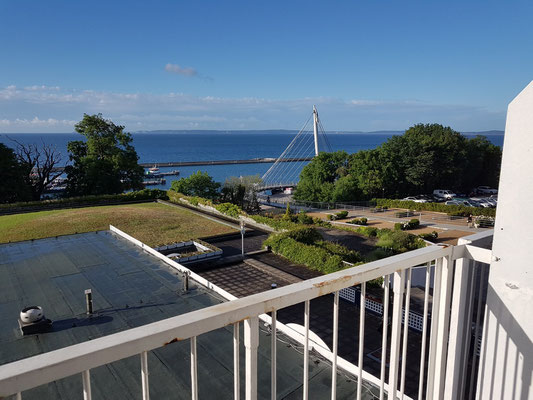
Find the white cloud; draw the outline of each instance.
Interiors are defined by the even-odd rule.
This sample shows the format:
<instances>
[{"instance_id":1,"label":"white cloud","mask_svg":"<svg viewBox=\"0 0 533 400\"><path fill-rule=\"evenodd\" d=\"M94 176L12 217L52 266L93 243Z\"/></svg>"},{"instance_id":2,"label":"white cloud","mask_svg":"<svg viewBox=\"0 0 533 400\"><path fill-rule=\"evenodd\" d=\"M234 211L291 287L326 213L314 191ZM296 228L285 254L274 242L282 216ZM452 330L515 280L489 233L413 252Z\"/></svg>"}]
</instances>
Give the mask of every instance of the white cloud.
<instances>
[{"instance_id":1,"label":"white cloud","mask_svg":"<svg viewBox=\"0 0 533 400\"><path fill-rule=\"evenodd\" d=\"M324 127L328 130L362 131L383 130L400 130L421 122L434 122L444 124L461 131L477 131L504 128L505 110L489 110L479 107L444 104L435 104L412 100L388 101L377 99L355 99L345 100L331 97L299 98L287 100L268 99L251 97L233 98L210 96L197 96L173 92L161 94L143 93L127 93L87 90L72 90L51 86L30 86L22 89L12 85L0 89L0 129L6 132L72 132L76 121L80 120L84 113L92 114L99 113L132 131L141 130L172 129L300 129L310 114L314 103L318 107Z\"/></svg>"},{"instance_id":2,"label":"white cloud","mask_svg":"<svg viewBox=\"0 0 533 400\"><path fill-rule=\"evenodd\" d=\"M196 75L198 74L196 70L194 68L190 67L181 67L180 65L168 63L165 66L165 70L168 72L191 77Z\"/></svg>"}]
</instances>

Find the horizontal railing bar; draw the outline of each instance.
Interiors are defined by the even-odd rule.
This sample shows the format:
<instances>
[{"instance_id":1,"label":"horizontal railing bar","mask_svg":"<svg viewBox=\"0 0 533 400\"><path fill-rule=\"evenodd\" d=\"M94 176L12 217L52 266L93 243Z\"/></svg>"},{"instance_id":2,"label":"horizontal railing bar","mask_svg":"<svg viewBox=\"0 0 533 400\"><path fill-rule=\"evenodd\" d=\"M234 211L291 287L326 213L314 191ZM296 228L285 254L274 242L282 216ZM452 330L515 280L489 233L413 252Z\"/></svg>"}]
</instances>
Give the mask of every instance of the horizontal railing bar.
<instances>
[{"instance_id":1,"label":"horizontal railing bar","mask_svg":"<svg viewBox=\"0 0 533 400\"><path fill-rule=\"evenodd\" d=\"M173 342L188 339L246 319L297 304L364 282L445 256L451 255L453 250L452 246L430 246L333 273L254 295L209 307L128 330L0 366L0 396L5 396L28 389L90 369L166 345Z\"/></svg>"}]
</instances>

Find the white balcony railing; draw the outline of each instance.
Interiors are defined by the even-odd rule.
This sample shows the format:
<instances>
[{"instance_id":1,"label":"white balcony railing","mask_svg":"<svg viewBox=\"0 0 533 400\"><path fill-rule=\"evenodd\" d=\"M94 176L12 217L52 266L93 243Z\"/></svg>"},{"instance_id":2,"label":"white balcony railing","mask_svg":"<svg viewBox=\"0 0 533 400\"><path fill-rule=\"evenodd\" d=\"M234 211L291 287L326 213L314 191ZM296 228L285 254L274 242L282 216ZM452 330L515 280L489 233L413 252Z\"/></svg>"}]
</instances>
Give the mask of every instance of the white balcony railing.
<instances>
[{"instance_id":1,"label":"white balcony railing","mask_svg":"<svg viewBox=\"0 0 533 400\"><path fill-rule=\"evenodd\" d=\"M131 356L139 355L141 370L139 376L142 386L142 399L149 399L148 368L147 353L174 341L190 340L190 366L192 399L198 398L197 355L196 336L230 325L234 326L234 398L239 399L239 323L244 323L245 367L245 399L257 398L257 355L260 319L271 325L271 398L276 399L276 334L278 330L290 335L304 344L303 383L304 400L308 394L308 369L309 353L312 348L328 359L332 366L331 398L336 399L336 380L338 367L357 375L357 392L360 399L363 379L379 387L381 398L404 398L407 329L402 329L403 307L408 314L412 267L432 263L435 267L427 268L421 348L419 394L417 398L460 398L467 390L464 375L469 364L466 355L470 338L473 305L471 283L473 260L490 264L491 251L470 245L474 240L489 236L492 232L484 232L462 240L458 246L431 246L244 298L237 299L226 292L231 301L25 359L0 366L0 397L14 395L21 399L25 390L77 374L82 376L84 399L91 399L91 369ZM384 321L392 308L391 340L387 340L388 323L383 324L382 360L386 360L390 343L389 375L383 361L379 377L375 377L364 371L363 359L365 307L361 307L358 366L354 366L338 356L338 331L339 291L350 286L361 285L361 304L364 304L366 282L384 276L385 284L383 304ZM309 336L310 300L333 293L333 345L331 351L312 341ZM277 321L277 311L299 303L305 303L304 334L298 334ZM112 227L115 232L141 246L148 252L167 262L170 266L190 275L208 287L220 290L182 266ZM431 324L428 323L430 274L433 278ZM393 305L389 305L389 284L392 279Z\"/></svg>"}]
</instances>

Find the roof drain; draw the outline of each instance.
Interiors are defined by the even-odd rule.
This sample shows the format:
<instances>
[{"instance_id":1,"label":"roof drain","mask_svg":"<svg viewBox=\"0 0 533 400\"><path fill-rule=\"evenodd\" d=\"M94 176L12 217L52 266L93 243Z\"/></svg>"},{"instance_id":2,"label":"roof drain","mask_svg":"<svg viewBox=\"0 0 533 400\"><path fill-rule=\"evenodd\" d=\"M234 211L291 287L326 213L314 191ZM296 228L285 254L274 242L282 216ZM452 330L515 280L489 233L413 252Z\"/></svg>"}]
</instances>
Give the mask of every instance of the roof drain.
<instances>
[{"instance_id":1,"label":"roof drain","mask_svg":"<svg viewBox=\"0 0 533 400\"><path fill-rule=\"evenodd\" d=\"M41 306L28 306L21 310L20 315L18 320L19 326L23 335L33 334L46 332L50 330L52 323L52 321L46 318Z\"/></svg>"}]
</instances>

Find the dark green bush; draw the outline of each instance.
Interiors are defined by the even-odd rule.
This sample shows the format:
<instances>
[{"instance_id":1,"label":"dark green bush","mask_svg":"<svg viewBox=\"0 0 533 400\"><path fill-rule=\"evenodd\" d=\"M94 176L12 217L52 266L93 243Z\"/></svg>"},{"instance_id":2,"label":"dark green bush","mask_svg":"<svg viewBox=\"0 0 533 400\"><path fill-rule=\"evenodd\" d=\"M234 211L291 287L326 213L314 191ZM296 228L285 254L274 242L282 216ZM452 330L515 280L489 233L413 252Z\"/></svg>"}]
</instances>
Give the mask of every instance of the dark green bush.
<instances>
[{"instance_id":1,"label":"dark green bush","mask_svg":"<svg viewBox=\"0 0 533 400\"><path fill-rule=\"evenodd\" d=\"M313 218L308 215L307 214L307 213L303 211L299 213L297 219L300 224L303 224L308 225L313 224L314 221Z\"/></svg>"},{"instance_id":2,"label":"dark green bush","mask_svg":"<svg viewBox=\"0 0 533 400\"><path fill-rule=\"evenodd\" d=\"M301 243L290 237L284 237L283 234L276 234L269 237L264 243L265 246L270 246L274 252L282 255L291 261L299 264L303 264L314 270L321 272L325 274L334 272L345 268L342 258L337 255L333 255L326 250L322 248L311 245Z\"/></svg>"},{"instance_id":3,"label":"dark green bush","mask_svg":"<svg viewBox=\"0 0 533 400\"><path fill-rule=\"evenodd\" d=\"M394 224L394 230L403 230L404 224L404 223L399 222Z\"/></svg>"},{"instance_id":4,"label":"dark green bush","mask_svg":"<svg viewBox=\"0 0 533 400\"><path fill-rule=\"evenodd\" d=\"M299 242L307 244L312 244L322 239L322 237L316 228L310 227L305 227L303 228L297 228L281 234L280 233L281 237L288 237L298 241Z\"/></svg>"},{"instance_id":5,"label":"dark green bush","mask_svg":"<svg viewBox=\"0 0 533 400\"><path fill-rule=\"evenodd\" d=\"M348 211L344 210L342 211L338 212L334 215L338 218L336 219L343 219L347 217L348 215Z\"/></svg>"},{"instance_id":6,"label":"dark green bush","mask_svg":"<svg viewBox=\"0 0 533 400\"><path fill-rule=\"evenodd\" d=\"M396 253L400 253L416 249L425 246L425 243L416 236L402 231L393 231L387 230L387 232L382 232L381 235L378 234L379 239L376 245L384 248L393 250Z\"/></svg>"},{"instance_id":7,"label":"dark green bush","mask_svg":"<svg viewBox=\"0 0 533 400\"><path fill-rule=\"evenodd\" d=\"M432 241L432 242L435 241L438 237L438 232L436 231L434 231L430 233L424 233L417 235L421 238L425 240Z\"/></svg>"},{"instance_id":8,"label":"dark green bush","mask_svg":"<svg viewBox=\"0 0 533 400\"><path fill-rule=\"evenodd\" d=\"M322 248L335 255L341 256L343 260L352 263L357 263L362 261L362 258L359 252L349 249L342 245L335 243L327 241L320 240L316 242L315 241L315 245Z\"/></svg>"},{"instance_id":9,"label":"dark green bush","mask_svg":"<svg viewBox=\"0 0 533 400\"><path fill-rule=\"evenodd\" d=\"M363 217L361 218L356 218L350 221L349 223L359 225L363 225L363 226L367 225L367 218Z\"/></svg>"}]
</instances>

